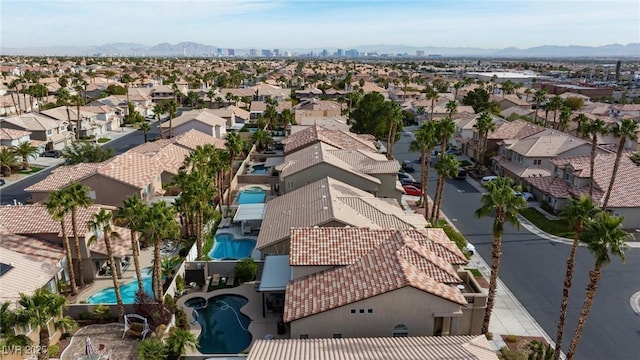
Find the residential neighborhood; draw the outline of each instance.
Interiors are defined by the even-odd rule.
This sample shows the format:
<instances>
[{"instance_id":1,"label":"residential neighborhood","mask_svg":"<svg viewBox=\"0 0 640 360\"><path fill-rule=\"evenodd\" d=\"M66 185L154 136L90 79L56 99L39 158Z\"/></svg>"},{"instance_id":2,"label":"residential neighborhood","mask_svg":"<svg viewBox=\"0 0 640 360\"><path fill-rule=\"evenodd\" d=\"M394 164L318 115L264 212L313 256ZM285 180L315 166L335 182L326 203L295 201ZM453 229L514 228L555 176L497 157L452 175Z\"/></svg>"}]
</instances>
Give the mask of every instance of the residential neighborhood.
<instances>
[{"instance_id":1,"label":"residential neighborhood","mask_svg":"<svg viewBox=\"0 0 640 360\"><path fill-rule=\"evenodd\" d=\"M530 60L392 59L258 58L44 57L2 56L2 108L0 120L0 298L2 302L0 344L7 359L147 359L159 348L161 358L340 359L355 351L360 359L475 359L552 358L555 352L568 359L626 358L640 347L632 334L608 347L610 316L620 334L634 327L630 315L639 313L637 271L640 223L640 98L637 62L625 62L614 72L600 62L592 67L597 81L584 81L585 63L564 58L548 62ZM27 346L37 346L39 354L28 354Z\"/></svg>"}]
</instances>

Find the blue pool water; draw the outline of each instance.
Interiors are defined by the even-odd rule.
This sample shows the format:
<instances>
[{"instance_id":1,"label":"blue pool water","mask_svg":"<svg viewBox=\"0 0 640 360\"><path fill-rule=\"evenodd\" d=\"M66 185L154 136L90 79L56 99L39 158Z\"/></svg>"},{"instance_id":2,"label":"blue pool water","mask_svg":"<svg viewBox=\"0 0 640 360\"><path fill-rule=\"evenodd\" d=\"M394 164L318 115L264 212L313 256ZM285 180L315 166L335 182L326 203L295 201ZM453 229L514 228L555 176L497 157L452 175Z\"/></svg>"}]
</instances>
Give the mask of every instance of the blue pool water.
<instances>
[{"instance_id":1,"label":"blue pool water","mask_svg":"<svg viewBox=\"0 0 640 360\"><path fill-rule=\"evenodd\" d=\"M251 344L252 336L248 329L251 319L245 315L241 313L240 308L249 302L246 298L235 295L220 295L208 299L206 307L200 308L194 305L193 310L202 329L201 333L198 339L199 344L198 349L201 353L208 354L236 354L245 350Z\"/></svg>"},{"instance_id":2,"label":"blue pool water","mask_svg":"<svg viewBox=\"0 0 640 360\"><path fill-rule=\"evenodd\" d=\"M264 203L266 196L266 190L259 188L252 188L240 191L237 198L237 204L249 204Z\"/></svg>"},{"instance_id":3,"label":"blue pool water","mask_svg":"<svg viewBox=\"0 0 640 360\"><path fill-rule=\"evenodd\" d=\"M254 165L252 168L252 174L267 174L268 172L268 168L267 168L263 165Z\"/></svg>"},{"instance_id":4,"label":"blue pool water","mask_svg":"<svg viewBox=\"0 0 640 360\"><path fill-rule=\"evenodd\" d=\"M116 302L115 291L113 287L108 287L90 296L86 301L90 304L115 304ZM135 303L135 296L138 289L137 279L133 279L133 280L120 286L121 296L124 304L131 304ZM152 282L152 267L142 269L142 277L144 290L149 296L153 297Z\"/></svg>"},{"instance_id":5,"label":"blue pool water","mask_svg":"<svg viewBox=\"0 0 640 360\"><path fill-rule=\"evenodd\" d=\"M246 257L250 257L251 253L256 245L256 240L244 238L235 239L233 235L228 233L224 233L215 235L215 244L209 255L213 259L241 259Z\"/></svg>"}]
</instances>

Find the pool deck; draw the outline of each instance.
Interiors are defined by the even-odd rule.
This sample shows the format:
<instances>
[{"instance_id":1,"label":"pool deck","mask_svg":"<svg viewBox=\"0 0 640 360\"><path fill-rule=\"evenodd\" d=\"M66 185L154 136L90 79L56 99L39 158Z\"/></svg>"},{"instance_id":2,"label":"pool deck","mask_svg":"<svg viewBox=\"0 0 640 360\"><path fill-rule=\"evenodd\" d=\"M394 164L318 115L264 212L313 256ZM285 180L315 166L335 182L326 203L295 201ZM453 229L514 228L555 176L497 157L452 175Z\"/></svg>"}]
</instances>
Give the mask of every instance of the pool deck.
<instances>
[{"instance_id":1,"label":"pool deck","mask_svg":"<svg viewBox=\"0 0 640 360\"><path fill-rule=\"evenodd\" d=\"M191 331L197 338L200 334L201 330L200 324L193 318L191 308L184 306L185 301L197 297L202 297L206 299L220 295L239 295L248 299L248 303L241 308L240 312L252 319L248 329L252 336L252 341L258 339L262 339L269 335L275 338L287 339L290 334L277 335L277 323L281 319L281 315L267 312L266 317L262 317L262 294L256 290L255 282L248 282L237 287L225 289L221 289L208 292L192 292L183 296L177 300L176 304L184 308L191 326ZM192 355L192 356L213 355L211 354L202 354L196 350L188 350L187 356Z\"/></svg>"},{"instance_id":2,"label":"pool deck","mask_svg":"<svg viewBox=\"0 0 640 360\"><path fill-rule=\"evenodd\" d=\"M92 285L86 288L81 292L78 295L74 302L77 303L86 302L90 296L98 292L107 288L113 287L113 281L111 275L107 276L97 276ZM153 247L151 246L143 250L141 249L139 258L141 269L152 266L153 262ZM119 280L120 286L134 280L136 273L133 258L131 260L129 267L123 272L122 276Z\"/></svg>"},{"instance_id":3,"label":"pool deck","mask_svg":"<svg viewBox=\"0 0 640 360\"><path fill-rule=\"evenodd\" d=\"M255 232L250 234L242 234L242 230L240 224L235 224L231 223L230 227L220 228L218 229L215 235L224 234L230 234L236 239L249 239L257 241L257 235ZM252 250L251 257L255 260L259 260L261 256L259 250L255 249ZM213 247L212 250L213 252Z\"/></svg>"},{"instance_id":4,"label":"pool deck","mask_svg":"<svg viewBox=\"0 0 640 360\"><path fill-rule=\"evenodd\" d=\"M70 343L59 358L62 360L74 360L81 359L86 353L86 339L90 337L93 348L96 353L101 353L106 359L108 354L110 359L127 360L135 358L135 348L141 339L128 336L122 337L124 329L124 324L115 323L111 324L89 325L78 330L73 336ZM100 350L101 346L104 349Z\"/></svg>"}]
</instances>

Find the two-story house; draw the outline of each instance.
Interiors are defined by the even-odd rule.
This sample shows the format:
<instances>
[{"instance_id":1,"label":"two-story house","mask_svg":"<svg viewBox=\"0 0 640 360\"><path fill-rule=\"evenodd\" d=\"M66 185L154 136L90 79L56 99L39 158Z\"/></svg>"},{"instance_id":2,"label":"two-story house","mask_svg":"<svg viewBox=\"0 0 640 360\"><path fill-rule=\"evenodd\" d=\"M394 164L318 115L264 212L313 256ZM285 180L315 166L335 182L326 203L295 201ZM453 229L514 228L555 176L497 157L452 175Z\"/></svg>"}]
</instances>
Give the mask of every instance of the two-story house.
<instances>
[{"instance_id":1,"label":"two-story house","mask_svg":"<svg viewBox=\"0 0 640 360\"><path fill-rule=\"evenodd\" d=\"M217 115L211 109L197 109L183 112L181 115L173 119L163 122L160 126L162 132L167 136L176 136L191 130L197 130L210 136L222 139L226 136L227 122L225 119Z\"/></svg>"},{"instance_id":2,"label":"two-story house","mask_svg":"<svg viewBox=\"0 0 640 360\"><path fill-rule=\"evenodd\" d=\"M493 119L497 129L488 133L486 137L486 145L485 156L495 156L498 152L498 142L505 140L521 139L541 132L546 130L545 128L522 120L516 120L508 122L503 119L494 116ZM473 127L473 137L468 142L466 149L466 155L474 159L478 156L477 152L479 139L479 133L477 127Z\"/></svg>"},{"instance_id":3,"label":"two-story house","mask_svg":"<svg viewBox=\"0 0 640 360\"><path fill-rule=\"evenodd\" d=\"M74 134L68 131L69 122L65 120L63 121L57 121L50 117L37 113L28 113L23 115L5 118L0 123L0 128L19 130L30 132L30 139L33 140L44 142L47 150L55 149L60 150L64 149L72 143Z\"/></svg>"}]
</instances>

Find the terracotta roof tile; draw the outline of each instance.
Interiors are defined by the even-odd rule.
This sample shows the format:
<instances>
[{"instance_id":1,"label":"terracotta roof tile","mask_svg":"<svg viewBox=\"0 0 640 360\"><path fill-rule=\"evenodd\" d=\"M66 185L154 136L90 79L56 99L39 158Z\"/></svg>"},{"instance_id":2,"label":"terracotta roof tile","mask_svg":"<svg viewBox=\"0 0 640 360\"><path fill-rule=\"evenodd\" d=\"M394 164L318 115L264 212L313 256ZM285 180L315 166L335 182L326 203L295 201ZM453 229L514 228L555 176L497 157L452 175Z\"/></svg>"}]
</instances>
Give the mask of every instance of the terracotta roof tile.
<instances>
[{"instance_id":1,"label":"terracotta roof tile","mask_svg":"<svg viewBox=\"0 0 640 360\"><path fill-rule=\"evenodd\" d=\"M283 140L285 154L290 153L302 148L318 142L323 142L333 146L339 149L354 150L361 150L377 152L374 139L370 139L364 136L344 131L336 130L330 130L316 125L290 135L287 139Z\"/></svg>"}]
</instances>

